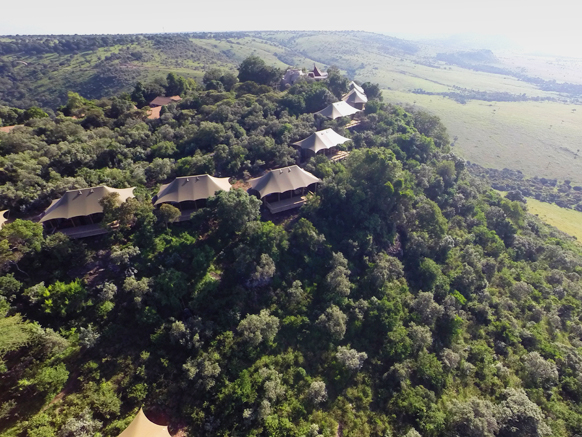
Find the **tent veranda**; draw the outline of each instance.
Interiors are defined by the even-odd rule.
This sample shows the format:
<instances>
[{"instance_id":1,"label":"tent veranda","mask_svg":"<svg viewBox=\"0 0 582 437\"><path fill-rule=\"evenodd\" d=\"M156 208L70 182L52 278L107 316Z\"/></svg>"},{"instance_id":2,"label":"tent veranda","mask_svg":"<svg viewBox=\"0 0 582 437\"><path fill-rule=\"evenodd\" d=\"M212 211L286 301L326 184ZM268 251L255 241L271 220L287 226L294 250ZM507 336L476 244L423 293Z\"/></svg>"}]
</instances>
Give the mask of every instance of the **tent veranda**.
<instances>
[{"instance_id":1,"label":"tent veranda","mask_svg":"<svg viewBox=\"0 0 582 437\"><path fill-rule=\"evenodd\" d=\"M343 101L339 101L341 102L336 102L329 105L325 108L315 113L332 119L349 116L361 111L353 107Z\"/></svg>"},{"instance_id":2,"label":"tent veranda","mask_svg":"<svg viewBox=\"0 0 582 437\"><path fill-rule=\"evenodd\" d=\"M170 183L162 186L157 195L156 205L163 203L178 203L188 201L194 201L208 198L214 196L217 191L228 191L232 188L229 182L229 178L216 178L206 174L200 175L179 177Z\"/></svg>"},{"instance_id":3,"label":"tent veranda","mask_svg":"<svg viewBox=\"0 0 582 437\"><path fill-rule=\"evenodd\" d=\"M262 199L269 194L282 193L308 187L308 186L322 181L320 179L296 165L287 167L271 170L262 176L249 181L252 188L259 193Z\"/></svg>"},{"instance_id":4,"label":"tent veranda","mask_svg":"<svg viewBox=\"0 0 582 437\"><path fill-rule=\"evenodd\" d=\"M106 194L115 193L119 193L119 200L123 202L130 198L134 198L133 191L135 187L123 189L116 189L105 186L86 188L71 190L67 191L60 199L53 201L51 205L46 209L40 221L40 223L55 219L70 219L76 217L89 215L103 212L103 207L98 203Z\"/></svg>"},{"instance_id":5,"label":"tent veranda","mask_svg":"<svg viewBox=\"0 0 582 437\"><path fill-rule=\"evenodd\" d=\"M158 425L150 421L145 415L142 408L131 423L118 437L172 437L168 431L167 426Z\"/></svg>"},{"instance_id":6,"label":"tent veranda","mask_svg":"<svg viewBox=\"0 0 582 437\"><path fill-rule=\"evenodd\" d=\"M318 131L305 139L292 144L307 150L312 150L315 154L322 150L328 149L351 140L338 134L330 128L324 130Z\"/></svg>"}]
</instances>

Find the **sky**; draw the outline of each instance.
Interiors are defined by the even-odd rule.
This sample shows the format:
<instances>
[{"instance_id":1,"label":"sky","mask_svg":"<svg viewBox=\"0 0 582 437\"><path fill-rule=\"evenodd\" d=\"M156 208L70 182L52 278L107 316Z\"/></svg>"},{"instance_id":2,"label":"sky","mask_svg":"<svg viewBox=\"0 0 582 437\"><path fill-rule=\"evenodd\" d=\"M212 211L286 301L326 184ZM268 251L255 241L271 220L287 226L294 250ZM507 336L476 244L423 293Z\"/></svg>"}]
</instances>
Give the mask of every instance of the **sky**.
<instances>
[{"instance_id":1,"label":"sky","mask_svg":"<svg viewBox=\"0 0 582 437\"><path fill-rule=\"evenodd\" d=\"M542 2L534 0L399 0L362 0L356 1L338 0L327 2L308 0L277 1L269 0L176 0L165 2L161 0L101 0L97 2L72 2L68 0L28 0L7 2L0 9L0 35L29 34L96 34L268 30L360 30L397 35L424 36L459 34L468 32L510 38L529 51L548 52L563 55L582 56L582 28L579 24L582 3L574 0L555 0Z\"/></svg>"}]
</instances>

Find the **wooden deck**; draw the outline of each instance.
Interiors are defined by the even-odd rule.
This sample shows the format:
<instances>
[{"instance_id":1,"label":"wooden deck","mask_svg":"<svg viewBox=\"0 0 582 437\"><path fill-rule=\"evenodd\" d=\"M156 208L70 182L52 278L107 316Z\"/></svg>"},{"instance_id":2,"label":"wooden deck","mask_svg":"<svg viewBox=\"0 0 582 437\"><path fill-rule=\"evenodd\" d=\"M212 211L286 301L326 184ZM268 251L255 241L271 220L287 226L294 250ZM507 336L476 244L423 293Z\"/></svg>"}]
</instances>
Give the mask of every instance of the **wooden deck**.
<instances>
[{"instance_id":1,"label":"wooden deck","mask_svg":"<svg viewBox=\"0 0 582 437\"><path fill-rule=\"evenodd\" d=\"M60 232L68 236L69 238L74 239L83 238L101 235L108 234L109 230L104 228L99 224L94 224L90 225L86 225L80 226L61 229L57 229L56 232Z\"/></svg>"},{"instance_id":2,"label":"wooden deck","mask_svg":"<svg viewBox=\"0 0 582 437\"><path fill-rule=\"evenodd\" d=\"M353 120L345 126L346 129L350 129L355 127L359 125L362 122L359 120Z\"/></svg>"},{"instance_id":3,"label":"wooden deck","mask_svg":"<svg viewBox=\"0 0 582 437\"><path fill-rule=\"evenodd\" d=\"M293 197L279 201L270 203L265 200L265 204L271 213L274 214L282 212L301 207L305 204L307 200L307 196L296 196L298 197Z\"/></svg>"},{"instance_id":4,"label":"wooden deck","mask_svg":"<svg viewBox=\"0 0 582 437\"><path fill-rule=\"evenodd\" d=\"M337 162L343 160L349 156L350 152L344 151L339 151L338 153L332 156L330 156L330 160L333 162Z\"/></svg>"}]
</instances>

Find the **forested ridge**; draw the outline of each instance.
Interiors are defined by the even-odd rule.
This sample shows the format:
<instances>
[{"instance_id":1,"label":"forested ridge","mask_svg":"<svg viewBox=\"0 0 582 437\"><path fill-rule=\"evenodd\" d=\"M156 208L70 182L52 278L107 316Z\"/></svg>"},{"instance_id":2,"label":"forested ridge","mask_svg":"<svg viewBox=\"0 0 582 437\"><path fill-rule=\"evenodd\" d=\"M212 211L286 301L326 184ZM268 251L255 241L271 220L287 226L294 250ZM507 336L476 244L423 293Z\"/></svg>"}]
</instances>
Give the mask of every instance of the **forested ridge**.
<instances>
[{"instance_id":1,"label":"forested ridge","mask_svg":"<svg viewBox=\"0 0 582 437\"><path fill-rule=\"evenodd\" d=\"M382 103L378 85L363 83L369 101L356 129L345 129L346 120L323 121L312 114L340 98L348 89L348 80L332 67L326 82L301 81L282 92L275 86L280 73L253 56L242 63L237 76L225 70L207 70L202 85L172 73L163 81L137 83L131 94L92 101L72 92L54 118L37 108L0 108L0 118L24 125L0 136L0 209L9 209L14 220L0 228L0 433L7 436L118 436L142 405L149 416L169 424L172 434L195 436L572 436L582 434L582 281L582 250L574 240L548 227L528 213L525 203L504 198L467 173L464 161L451 153L446 130L435 116ZM328 126L352 141L343 145L352 152L345 161L333 163L323 155L310 160L304 168L324 181L301 210L272 217L261 206L261 201L240 188L215 195L187 221L174 224L175 211L151 206L160 185L177 176L204 174L227 177L237 186L266 170L294 164L298 152L288 145ZM48 233L31 220L68 189L103 185L119 188L136 186L136 198L106 207L107 222L119 225L104 237L73 241L61 233ZM148 119L147 101L158 95L182 95L182 101L163 107L160 119Z\"/></svg>"}]
</instances>

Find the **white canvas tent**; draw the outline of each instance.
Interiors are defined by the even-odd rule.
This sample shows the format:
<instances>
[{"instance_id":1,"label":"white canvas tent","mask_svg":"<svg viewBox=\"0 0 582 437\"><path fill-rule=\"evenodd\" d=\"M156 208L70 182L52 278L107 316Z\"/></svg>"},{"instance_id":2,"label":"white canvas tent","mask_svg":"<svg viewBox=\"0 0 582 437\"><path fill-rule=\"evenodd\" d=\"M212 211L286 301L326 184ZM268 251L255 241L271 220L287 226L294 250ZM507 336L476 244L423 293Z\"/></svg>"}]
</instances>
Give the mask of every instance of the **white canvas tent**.
<instances>
[{"instance_id":1,"label":"white canvas tent","mask_svg":"<svg viewBox=\"0 0 582 437\"><path fill-rule=\"evenodd\" d=\"M2 210L4 211L0 211L0 229L4 225L7 220L6 216L8 212L8 210Z\"/></svg>"},{"instance_id":2,"label":"white canvas tent","mask_svg":"<svg viewBox=\"0 0 582 437\"><path fill-rule=\"evenodd\" d=\"M142 408L140 409L137 415L131 423L118 437L172 437L168 431L166 426L157 425L150 421L145 415Z\"/></svg>"},{"instance_id":3,"label":"white canvas tent","mask_svg":"<svg viewBox=\"0 0 582 437\"><path fill-rule=\"evenodd\" d=\"M321 150L329 149L340 144L343 144L351 139L342 136L338 134L330 128L324 130L315 132L315 133L303 140L297 142L292 144L300 147L317 153Z\"/></svg>"},{"instance_id":4,"label":"white canvas tent","mask_svg":"<svg viewBox=\"0 0 582 437\"><path fill-rule=\"evenodd\" d=\"M80 216L86 216L97 213L103 212L103 209L99 202L105 195L114 192L119 194L119 200L123 202L130 198L134 197L133 192L135 187L123 189L116 189L104 186L97 187L69 190L60 199L53 201L51 205L45 211L39 222L44 222L55 219L68 219Z\"/></svg>"},{"instance_id":5,"label":"white canvas tent","mask_svg":"<svg viewBox=\"0 0 582 437\"><path fill-rule=\"evenodd\" d=\"M365 95L365 91L364 90L361 86L357 84L353 81L349 83L349 86L350 90L354 89L358 91L360 93Z\"/></svg>"},{"instance_id":6,"label":"white canvas tent","mask_svg":"<svg viewBox=\"0 0 582 437\"><path fill-rule=\"evenodd\" d=\"M252 188L258 192L262 198L273 193L282 193L301 188L305 188L314 183L321 182L318 178L296 165L287 167L273 170L258 178L252 179L249 182Z\"/></svg>"},{"instance_id":7,"label":"white canvas tent","mask_svg":"<svg viewBox=\"0 0 582 437\"><path fill-rule=\"evenodd\" d=\"M368 100L365 94L364 94L360 92L355 89L353 89L341 99L351 105L358 104L363 104L367 102Z\"/></svg>"},{"instance_id":8,"label":"white canvas tent","mask_svg":"<svg viewBox=\"0 0 582 437\"><path fill-rule=\"evenodd\" d=\"M195 201L201 199L206 199L215 195L216 191L230 191L231 186L227 178L216 178L206 174L202 175L179 177L170 183L162 186L158 193L155 205L168 202L177 203L187 201Z\"/></svg>"},{"instance_id":9,"label":"white canvas tent","mask_svg":"<svg viewBox=\"0 0 582 437\"><path fill-rule=\"evenodd\" d=\"M325 108L315 113L333 119L352 115L361 111L353 107L343 101L339 101L341 102L336 102L329 105Z\"/></svg>"}]
</instances>

